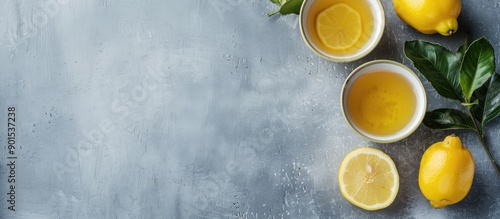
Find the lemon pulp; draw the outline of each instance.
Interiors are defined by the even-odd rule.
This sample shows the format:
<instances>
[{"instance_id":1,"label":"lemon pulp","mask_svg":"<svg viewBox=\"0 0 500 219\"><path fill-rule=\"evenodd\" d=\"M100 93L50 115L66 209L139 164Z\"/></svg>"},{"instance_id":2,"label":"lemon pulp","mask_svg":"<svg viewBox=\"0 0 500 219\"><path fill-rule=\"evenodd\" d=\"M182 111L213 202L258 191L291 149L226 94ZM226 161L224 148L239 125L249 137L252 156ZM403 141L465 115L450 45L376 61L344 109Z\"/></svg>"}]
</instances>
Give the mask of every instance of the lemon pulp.
<instances>
[{"instance_id":1,"label":"lemon pulp","mask_svg":"<svg viewBox=\"0 0 500 219\"><path fill-rule=\"evenodd\" d=\"M316 19L316 32L321 42L327 47L334 50L347 49L351 47L359 40L362 35L362 31L363 29L361 16L358 12L348 5L344 3L339 3L331 6L319 13Z\"/></svg>"},{"instance_id":2,"label":"lemon pulp","mask_svg":"<svg viewBox=\"0 0 500 219\"><path fill-rule=\"evenodd\" d=\"M341 164L338 178L341 192L346 199L353 204L361 208L368 210L378 210L389 206L394 201L399 189L399 176L393 160L386 154L378 149L368 148L359 148L349 153L344 159Z\"/></svg>"}]
</instances>

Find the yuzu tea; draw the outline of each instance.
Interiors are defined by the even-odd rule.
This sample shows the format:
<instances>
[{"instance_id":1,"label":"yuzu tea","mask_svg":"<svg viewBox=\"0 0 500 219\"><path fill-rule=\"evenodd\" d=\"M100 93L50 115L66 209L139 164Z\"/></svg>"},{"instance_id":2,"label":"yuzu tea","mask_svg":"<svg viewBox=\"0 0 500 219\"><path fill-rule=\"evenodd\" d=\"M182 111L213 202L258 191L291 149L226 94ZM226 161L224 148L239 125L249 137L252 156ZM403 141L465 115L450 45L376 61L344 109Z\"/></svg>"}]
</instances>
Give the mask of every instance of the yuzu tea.
<instances>
[{"instance_id":1,"label":"yuzu tea","mask_svg":"<svg viewBox=\"0 0 500 219\"><path fill-rule=\"evenodd\" d=\"M385 21L383 9L379 1L375 0L306 0L302 6L300 22L302 36L309 47L321 56L330 60L342 62L355 60L368 54L376 45L380 39L385 25Z\"/></svg>"},{"instance_id":2,"label":"yuzu tea","mask_svg":"<svg viewBox=\"0 0 500 219\"><path fill-rule=\"evenodd\" d=\"M388 60L376 60L364 64L355 69L347 78L343 86L341 97L342 111L347 122L357 133L371 141L385 143L394 142L405 138L415 131L422 121L426 111L427 103L425 90L418 76L405 66L399 63Z\"/></svg>"},{"instance_id":3,"label":"yuzu tea","mask_svg":"<svg viewBox=\"0 0 500 219\"><path fill-rule=\"evenodd\" d=\"M390 71L385 70L383 71L375 71L369 72L358 77L355 82L351 87L347 95L347 110L353 122L363 131L377 135L388 135L396 132L404 128L412 118L415 111L416 97L411 85L405 77Z\"/></svg>"}]
</instances>

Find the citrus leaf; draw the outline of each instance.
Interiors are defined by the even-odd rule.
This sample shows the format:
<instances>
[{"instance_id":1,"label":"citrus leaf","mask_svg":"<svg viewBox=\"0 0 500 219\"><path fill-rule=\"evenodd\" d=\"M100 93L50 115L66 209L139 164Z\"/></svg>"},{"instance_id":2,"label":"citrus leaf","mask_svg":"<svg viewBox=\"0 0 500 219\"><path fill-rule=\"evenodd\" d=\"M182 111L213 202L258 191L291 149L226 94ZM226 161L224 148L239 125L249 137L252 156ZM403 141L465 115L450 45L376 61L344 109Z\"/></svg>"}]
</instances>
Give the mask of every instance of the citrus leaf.
<instances>
[{"instance_id":1,"label":"citrus leaf","mask_svg":"<svg viewBox=\"0 0 500 219\"><path fill-rule=\"evenodd\" d=\"M449 50L437 44L418 40L410 41L405 42L404 53L413 63L413 64L420 72L431 84L440 95L447 98L457 100L464 102L463 95L460 87L459 74L460 62L456 55Z\"/></svg>"},{"instance_id":2,"label":"citrus leaf","mask_svg":"<svg viewBox=\"0 0 500 219\"><path fill-rule=\"evenodd\" d=\"M283 15L292 14L298 14L300 13L300 9L304 0L269 0L273 3L280 5L280 9L273 12L268 13L268 16L271 16L275 14L280 13Z\"/></svg>"},{"instance_id":3,"label":"citrus leaf","mask_svg":"<svg viewBox=\"0 0 500 219\"><path fill-rule=\"evenodd\" d=\"M460 85L466 100L470 101L471 98L475 90L479 88L488 81L488 80L494 72L495 68L494 55L494 50L492 46L487 39L482 38L473 42L470 46L465 53L460 71Z\"/></svg>"},{"instance_id":4,"label":"citrus leaf","mask_svg":"<svg viewBox=\"0 0 500 219\"><path fill-rule=\"evenodd\" d=\"M468 43L468 38L467 36L464 42L458 49L456 53L456 55L458 59L458 60L462 61L464 55L467 49Z\"/></svg>"},{"instance_id":5,"label":"citrus leaf","mask_svg":"<svg viewBox=\"0 0 500 219\"><path fill-rule=\"evenodd\" d=\"M484 110L483 117L481 122L483 125L489 122L495 118L500 115L500 75L496 74L492 74L494 75L491 77L491 81L489 84L488 90L485 101L484 106Z\"/></svg>"},{"instance_id":6,"label":"citrus leaf","mask_svg":"<svg viewBox=\"0 0 500 219\"><path fill-rule=\"evenodd\" d=\"M271 2L281 6L282 4L282 0L270 0Z\"/></svg>"},{"instance_id":7,"label":"citrus leaf","mask_svg":"<svg viewBox=\"0 0 500 219\"><path fill-rule=\"evenodd\" d=\"M300 9L304 0L289 0L281 7L280 12L280 13L284 15L289 14L297 14L297 16L300 12Z\"/></svg>"},{"instance_id":8,"label":"citrus leaf","mask_svg":"<svg viewBox=\"0 0 500 219\"><path fill-rule=\"evenodd\" d=\"M488 87L489 89L490 82L488 81L480 88L474 91L473 96L474 101L478 101L478 104L471 107L471 112L473 113L474 117L477 121L483 121L484 105L485 107L486 98L488 91Z\"/></svg>"},{"instance_id":9,"label":"citrus leaf","mask_svg":"<svg viewBox=\"0 0 500 219\"><path fill-rule=\"evenodd\" d=\"M433 111L427 112L425 116L423 121L424 125L432 129L441 129L445 130L460 129L470 129L474 130L474 124L472 120L468 115L461 111L454 109L438 109Z\"/></svg>"}]
</instances>

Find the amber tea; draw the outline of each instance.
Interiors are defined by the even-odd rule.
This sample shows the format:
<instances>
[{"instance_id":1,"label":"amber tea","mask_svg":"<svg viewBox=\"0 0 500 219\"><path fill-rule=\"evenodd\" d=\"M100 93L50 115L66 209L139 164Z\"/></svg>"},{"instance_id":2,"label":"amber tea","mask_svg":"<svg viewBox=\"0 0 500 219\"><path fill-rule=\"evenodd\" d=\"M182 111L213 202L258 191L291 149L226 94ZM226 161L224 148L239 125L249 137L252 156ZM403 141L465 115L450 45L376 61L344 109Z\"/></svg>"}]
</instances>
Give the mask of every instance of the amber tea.
<instances>
[{"instance_id":1,"label":"amber tea","mask_svg":"<svg viewBox=\"0 0 500 219\"><path fill-rule=\"evenodd\" d=\"M376 45L381 37L385 23L384 13L380 2L376 0L306 0L302 7L300 23L302 35L308 46L322 57L335 61L351 61L359 58L369 53Z\"/></svg>"},{"instance_id":2,"label":"amber tea","mask_svg":"<svg viewBox=\"0 0 500 219\"><path fill-rule=\"evenodd\" d=\"M402 64L388 60L376 60L364 64L354 70L347 78L342 89L341 103L344 116L349 124L356 132L372 141L379 142L392 142L400 140L411 134L421 123L425 114L427 104L425 90L419 78L412 71Z\"/></svg>"}]
</instances>

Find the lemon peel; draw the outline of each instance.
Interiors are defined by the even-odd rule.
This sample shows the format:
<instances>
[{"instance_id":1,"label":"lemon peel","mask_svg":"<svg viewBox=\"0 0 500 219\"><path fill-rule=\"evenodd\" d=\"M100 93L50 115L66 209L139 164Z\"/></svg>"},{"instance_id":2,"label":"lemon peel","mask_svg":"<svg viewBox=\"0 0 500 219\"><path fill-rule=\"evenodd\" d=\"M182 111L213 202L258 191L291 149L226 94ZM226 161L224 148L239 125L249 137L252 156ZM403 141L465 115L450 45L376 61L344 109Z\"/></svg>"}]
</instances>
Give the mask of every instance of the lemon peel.
<instances>
[{"instance_id":1,"label":"lemon peel","mask_svg":"<svg viewBox=\"0 0 500 219\"><path fill-rule=\"evenodd\" d=\"M461 11L461 0L393 0L393 3L396 14L406 23L422 33L427 34L431 34L438 33L444 36L449 36L456 32L458 28L457 18Z\"/></svg>"},{"instance_id":2,"label":"lemon peel","mask_svg":"<svg viewBox=\"0 0 500 219\"><path fill-rule=\"evenodd\" d=\"M449 135L442 142L438 142L430 146L424 153L421 161L418 179L419 186L424 196L429 200L431 205L435 208L442 208L459 202L466 197L471 187L474 176L474 160L469 150L462 145L460 138L454 135Z\"/></svg>"}]
</instances>

